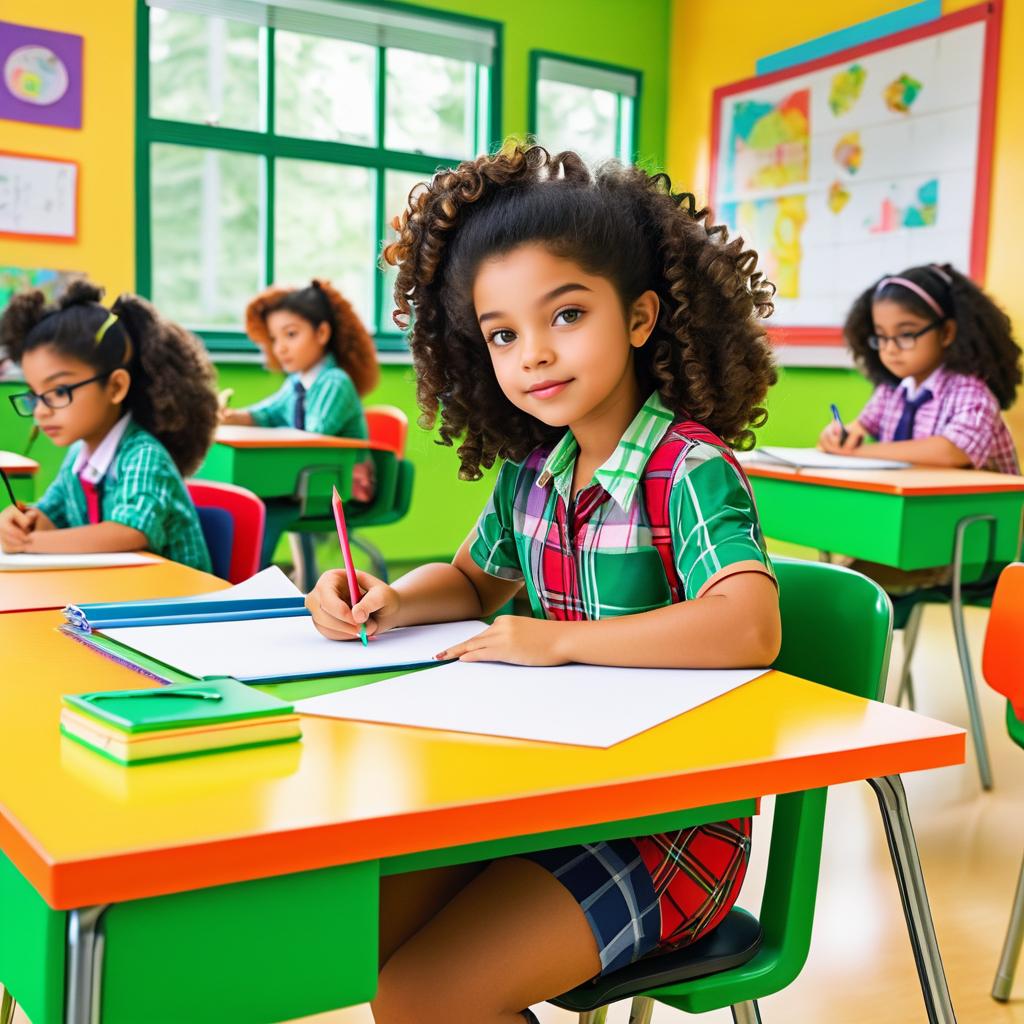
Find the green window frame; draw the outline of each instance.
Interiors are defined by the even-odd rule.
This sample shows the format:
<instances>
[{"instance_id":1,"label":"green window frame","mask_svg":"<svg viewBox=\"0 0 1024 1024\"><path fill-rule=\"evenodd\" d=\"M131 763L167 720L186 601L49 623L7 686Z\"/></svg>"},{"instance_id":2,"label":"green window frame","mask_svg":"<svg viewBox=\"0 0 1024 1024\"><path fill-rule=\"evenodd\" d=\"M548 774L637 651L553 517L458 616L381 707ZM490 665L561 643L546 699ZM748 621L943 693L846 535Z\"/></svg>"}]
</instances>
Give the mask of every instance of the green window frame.
<instances>
[{"instance_id":1,"label":"green window frame","mask_svg":"<svg viewBox=\"0 0 1024 1024\"><path fill-rule=\"evenodd\" d=\"M603 154L604 157L614 157L625 163L633 162L638 153L640 103L643 83L643 72L639 69L585 59L549 50L533 49L529 54L528 131L544 146L545 140L539 136L539 89L541 81L552 81L614 93L616 98L615 121L616 152Z\"/></svg>"},{"instance_id":2,"label":"green window frame","mask_svg":"<svg viewBox=\"0 0 1024 1024\"><path fill-rule=\"evenodd\" d=\"M375 248L366 257L374 266L372 319L368 326L380 352L406 353L406 337L382 315L388 309L384 273L377 266L379 252L391 232L385 220L396 212L385 210L385 172L408 172L429 178L439 166L452 165L457 158L385 148L387 107L386 45L376 46L376 146L286 136L275 131L275 27L268 25L260 30L260 66L264 70L260 93L262 131L249 130L158 118L150 114L150 7L146 0L137 0L136 35L136 128L135 199L136 227L136 289L142 296L153 297L153 272L151 148L156 144L172 144L222 152L248 154L262 158L260 184L261 288L274 281L275 253L274 235L276 186L275 167L277 159L313 161L372 170L375 176ZM502 23L395 2L386 4L388 10L489 30L494 40L491 64L478 64L473 103L477 152L489 149L501 138ZM245 361L257 358L257 349L241 328L243 310L239 309L239 329L212 328L185 323L201 337L211 353ZM231 20L232 0L206 0L204 14ZM369 0L353 0L368 9L379 6Z\"/></svg>"}]
</instances>

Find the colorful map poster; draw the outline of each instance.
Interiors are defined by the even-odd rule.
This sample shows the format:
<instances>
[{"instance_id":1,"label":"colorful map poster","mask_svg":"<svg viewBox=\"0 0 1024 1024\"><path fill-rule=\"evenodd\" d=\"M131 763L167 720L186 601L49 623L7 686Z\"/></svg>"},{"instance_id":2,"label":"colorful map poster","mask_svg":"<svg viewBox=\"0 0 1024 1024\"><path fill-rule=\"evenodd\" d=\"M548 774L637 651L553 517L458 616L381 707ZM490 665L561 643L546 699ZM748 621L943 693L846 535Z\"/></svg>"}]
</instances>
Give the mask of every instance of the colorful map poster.
<instances>
[{"instance_id":1,"label":"colorful map poster","mask_svg":"<svg viewBox=\"0 0 1024 1024\"><path fill-rule=\"evenodd\" d=\"M797 67L721 88L715 94L711 203L716 219L758 253L758 266L776 286L775 313L768 326L780 328L783 339L802 345L842 345L838 330L854 298L881 276L921 262L950 262L977 277L987 222L975 223L975 195L986 195L992 131L983 128L982 110L994 102L994 76L985 69L987 33L995 31L984 10L974 8L851 50L803 70Z\"/></svg>"}]
</instances>

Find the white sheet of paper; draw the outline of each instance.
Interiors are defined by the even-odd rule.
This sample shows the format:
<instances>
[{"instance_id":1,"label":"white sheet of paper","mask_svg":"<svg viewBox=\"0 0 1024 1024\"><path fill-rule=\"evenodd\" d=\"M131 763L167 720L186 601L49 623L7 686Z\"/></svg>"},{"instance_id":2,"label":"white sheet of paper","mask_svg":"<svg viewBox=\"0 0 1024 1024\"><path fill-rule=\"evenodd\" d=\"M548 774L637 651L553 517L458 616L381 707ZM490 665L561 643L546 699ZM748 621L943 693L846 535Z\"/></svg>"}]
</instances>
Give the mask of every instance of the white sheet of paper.
<instances>
[{"instance_id":1,"label":"white sheet of paper","mask_svg":"<svg viewBox=\"0 0 1024 1024\"><path fill-rule=\"evenodd\" d=\"M305 714L574 745L606 748L708 702L764 674L768 669L704 670L629 669L580 665L533 668L494 663L454 663L344 691L296 701L295 710Z\"/></svg>"},{"instance_id":2,"label":"white sheet of paper","mask_svg":"<svg viewBox=\"0 0 1024 1024\"><path fill-rule=\"evenodd\" d=\"M103 635L192 676L226 675L245 681L308 677L327 674L380 671L434 663L435 654L482 631L487 625L476 620L394 629L370 640L366 648L358 640L345 642L332 641L319 634L308 616L167 625L122 627L102 630Z\"/></svg>"},{"instance_id":3,"label":"white sheet of paper","mask_svg":"<svg viewBox=\"0 0 1024 1024\"><path fill-rule=\"evenodd\" d=\"M119 567L157 564L159 560L152 555L136 552L91 553L83 554L48 554L6 553L0 552L0 571L56 570Z\"/></svg>"},{"instance_id":4,"label":"white sheet of paper","mask_svg":"<svg viewBox=\"0 0 1024 1024\"><path fill-rule=\"evenodd\" d=\"M814 448L806 448L767 446L745 454L744 462L782 463L788 466L811 469L878 470L910 468L912 464L903 461L830 454Z\"/></svg>"},{"instance_id":5,"label":"white sheet of paper","mask_svg":"<svg viewBox=\"0 0 1024 1024\"><path fill-rule=\"evenodd\" d=\"M295 597L303 597L302 593L278 566L272 565L238 584L223 590L180 598L176 601L198 602L266 599Z\"/></svg>"}]
</instances>

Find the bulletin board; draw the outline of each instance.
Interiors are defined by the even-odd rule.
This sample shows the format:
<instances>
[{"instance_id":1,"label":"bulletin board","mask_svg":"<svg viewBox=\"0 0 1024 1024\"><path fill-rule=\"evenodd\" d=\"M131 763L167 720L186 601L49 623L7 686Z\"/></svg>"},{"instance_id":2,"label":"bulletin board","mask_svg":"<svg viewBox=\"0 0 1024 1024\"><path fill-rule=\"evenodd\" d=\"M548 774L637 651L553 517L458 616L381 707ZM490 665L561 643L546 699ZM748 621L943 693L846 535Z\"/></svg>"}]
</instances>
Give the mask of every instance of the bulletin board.
<instances>
[{"instance_id":1,"label":"bulletin board","mask_svg":"<svg viewBox=\"0 0 1024 1024\"><path fill-rule=\"evenodd\" d=\"M1001 4L988 3L795 67L725 86L714 92L710 194L715 217L759 253L759 266L777 286L772 327L776 340L788 345L842 346L840 326L853 299L879 277L919 263L950 262L982 283L985 269Z\"/></svg>"},{"instance_id":2,"label":"bulletin board","mask_svg":"<svg viewBox=\"0 0 1024 1024\"><path fill-rule=\"evenodd\" d=\"M72 161L0 151L0 236L8 235L25 239L39 239L70 242L76 240L78 215L78 164Z\"/></svg>"}]
</instances>

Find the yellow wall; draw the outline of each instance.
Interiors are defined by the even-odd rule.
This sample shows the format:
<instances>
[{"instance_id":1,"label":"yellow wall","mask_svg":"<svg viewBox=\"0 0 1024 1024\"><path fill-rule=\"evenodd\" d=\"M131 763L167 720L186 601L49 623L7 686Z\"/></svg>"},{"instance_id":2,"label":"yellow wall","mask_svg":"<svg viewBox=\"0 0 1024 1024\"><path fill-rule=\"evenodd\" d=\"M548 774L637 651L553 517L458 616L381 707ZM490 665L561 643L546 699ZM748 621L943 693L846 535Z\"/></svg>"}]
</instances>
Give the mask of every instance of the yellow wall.
<instances>
[{"instance_id":1,"label":"yellow wall","mask_svg":"<svg viewBox=\"0 0 1024 1024\"><path fill-rule=\"evenodd\" d=\"M68 0L4 0L0 14L6 20L36 27L80 34L84 37L83 69L84 73L83 119L81 131L0 120L0 148L21 153L60 157L78 161L80 178L78 241L66 244L0 239L0 265L87 271L94 280L107 287L110 296L134 287L134 7L132 0L106 0L96 3Z\"/></svg>"},{"instance_id":2,"label":"yellow wall","mask_svg":"<svg viewBox=\"0 0 1024 1024\"><path fill-rule=\"evenodd\" d=\"M712 91L719 86L753 75L759 58L906 5L878 0L845 0L840 4L816 3L804 0L767 4L760 0L675 0L670 61L669 123L667 141L667 167L678 185L706 199L710 141ZM1024 335L1024 292L1019 283L1019 248L1024 238L1024 199L1019 186L1024 177L1024 137L1019 129L1024 105L1024 63L1017 58L1024 47L1024 4L1010 0L1004 7L998 95L989 249L986 287L1013 318L1019 339ZM1020 449L1024 451L1024 402L1020 400L1008 416ZM945 0L942 11L949 13L973 5L973 0Z\"/></svg>"}]
</instances>

